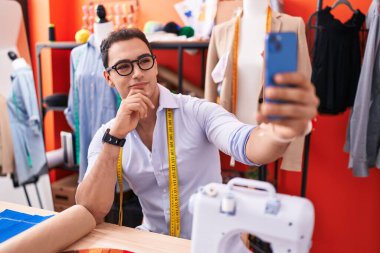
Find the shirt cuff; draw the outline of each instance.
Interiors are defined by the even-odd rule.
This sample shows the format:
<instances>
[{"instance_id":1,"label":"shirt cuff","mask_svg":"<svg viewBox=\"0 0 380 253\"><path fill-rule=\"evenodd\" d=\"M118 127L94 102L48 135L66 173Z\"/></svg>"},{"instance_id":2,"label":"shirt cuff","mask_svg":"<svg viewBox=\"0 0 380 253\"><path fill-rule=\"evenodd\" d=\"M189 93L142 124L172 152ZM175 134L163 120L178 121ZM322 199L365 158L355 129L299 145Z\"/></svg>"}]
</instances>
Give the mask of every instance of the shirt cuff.
<instances>
[{"instance_id":1,"label":"shirt cuff","mask_svg":"<svg viewBox=\"0 0 380 253\"><path fill-rule=\"evenodd\" d=\"M252 132L257 126L254 126L248 133L245 139L244 144L243 154L244 156L243 160L244 164L251 166L253 166L260 167L262 164L255 163L249 160L248 156L247 158L246 149L247 143L249 139Z\"/></svg>"}]
</instances>

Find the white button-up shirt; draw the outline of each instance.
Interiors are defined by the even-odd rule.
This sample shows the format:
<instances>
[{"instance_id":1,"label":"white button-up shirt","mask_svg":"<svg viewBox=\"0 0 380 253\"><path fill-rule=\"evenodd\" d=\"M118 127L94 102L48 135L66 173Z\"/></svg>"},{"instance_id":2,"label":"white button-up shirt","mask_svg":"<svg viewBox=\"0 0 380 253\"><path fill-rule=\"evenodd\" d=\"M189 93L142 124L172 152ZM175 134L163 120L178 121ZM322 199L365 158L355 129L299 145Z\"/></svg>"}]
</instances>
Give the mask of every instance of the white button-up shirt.
<instances>
[{"instance_id":1,"label":"white button-up shirt","mask_svg":"<svg viewBox=\"0 0 380 253\"><path fill-rule=\"evenodd\" d=\"M153 134L152 153L143 143L135 129L126 136L126 142L124 146L122 159L124 179L138 196L141 204L144 216L143 223L139 228L159 233L169 234L170 208L168 161L168 153L166 123L166 108L173 108L174 120L175 144L178 174L181 223L181 238L191 238L192 216L188 210L189 200L191 196L198 188L211 182L221 182L220 158L218 149L229 155L233 156L236 160L251 165L255 165L246 158L245 145L254 126L244 124L238 121L235 116L216 104L200 99L180 94L173 94L167 89L159 85L160 92L156 123ZM86 173L90 171L102 148L102 137L107 128L112 127L113 119L100 128L94 137L89 147L88 158L89 166Z\"/></svg>"}]
</instances>

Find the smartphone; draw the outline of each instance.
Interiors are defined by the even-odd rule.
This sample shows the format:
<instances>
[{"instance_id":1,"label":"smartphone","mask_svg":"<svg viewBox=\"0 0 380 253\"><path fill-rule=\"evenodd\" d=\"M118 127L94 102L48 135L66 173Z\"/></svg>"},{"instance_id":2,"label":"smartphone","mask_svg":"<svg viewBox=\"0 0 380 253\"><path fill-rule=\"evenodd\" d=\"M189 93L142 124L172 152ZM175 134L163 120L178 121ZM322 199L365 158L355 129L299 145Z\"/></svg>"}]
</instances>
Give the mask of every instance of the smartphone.
<instances>
[{"instance_id":1,"label":"smartphone","mask_svg":"<svg viewBox=\"0 0 380 253\"><path fill-rule=\"evenodd\" d=\"M274 81L274 76L278 73L293 72L297 71L297 46L298 46L296 33L290 32L286 32L284 33L267 33L265 40L265 87L269 87L278 85ZM286 101L273 100L265 98L266 102L277 103L286 103ZM287 86L291 88L291 85Z\"/></svg>"}]
</instances>

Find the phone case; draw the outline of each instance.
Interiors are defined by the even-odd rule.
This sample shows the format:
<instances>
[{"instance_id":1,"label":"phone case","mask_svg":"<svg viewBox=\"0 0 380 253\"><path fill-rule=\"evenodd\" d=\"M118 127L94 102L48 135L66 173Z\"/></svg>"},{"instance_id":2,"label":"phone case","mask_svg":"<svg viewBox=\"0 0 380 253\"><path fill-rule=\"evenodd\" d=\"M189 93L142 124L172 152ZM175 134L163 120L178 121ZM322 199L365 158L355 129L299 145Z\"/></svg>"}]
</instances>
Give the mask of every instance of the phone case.
<instances>
[{"instance_id":1,"label":"phone case","mask_svg":"<svg viewBox=\"0 0 380 253\"><path fill-rule=\"evenodd\" d=\"M268 33L266 37L265 46L265 86L268 87L276 85L273 79L274 75L278 73L293 72L297 71L297 34L290 32L285 33ZM275 101L267 101L270 102L277 102Z\"/></svg>"},{"instance_id":2,"label":"phone case","mask_svg":"<svg viewBox=\"0 0 380 253\"><path fill-rule=\"evenodd\" d=\"M280 73L291 72L295 72L297 69L297 35L294 33L289 32L285 33L268 33L266 37L265 46L265 87L276 86L276 84L273 79L274 79L275 74ZM265 98L265 102L281 104L287 103L287 101L269 99ZM284 118L276 115L272 115L267 118L272 121L279 120L283 120ZM287 86L291 88L291 85Z\"/></svg>"}]
</instances>

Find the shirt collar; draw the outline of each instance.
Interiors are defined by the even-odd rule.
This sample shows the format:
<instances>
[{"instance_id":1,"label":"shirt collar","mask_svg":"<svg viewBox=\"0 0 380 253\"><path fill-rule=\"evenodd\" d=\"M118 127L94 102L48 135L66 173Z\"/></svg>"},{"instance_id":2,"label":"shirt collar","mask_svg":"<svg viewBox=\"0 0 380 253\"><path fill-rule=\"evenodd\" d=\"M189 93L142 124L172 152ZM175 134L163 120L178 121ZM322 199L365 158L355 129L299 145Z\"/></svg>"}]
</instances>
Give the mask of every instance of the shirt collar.
<instances>
[{"instance_id":1,"label":"shirt collar","mask_svg":"<svg viewBox=\"0 0 380 253\"><path fill-rule=\"evenodd\" d=\"M160 94L159 95L159 106L157 111L168 108L179 108L179 105L176 96L169 91L168 89L163 86L159 84L156 85L158 85Z\"/></svg>"},{"instance_id":2,"label":"shirt collar","mask_svg":"<svg viewBox=\"0 0 380 253\"><path fill-rule=\"evenodd\" d=\"M96 47L95 44L95 37L92 33L87 41L87 46L95 48Z\"/></svg>"}]
</instances>

